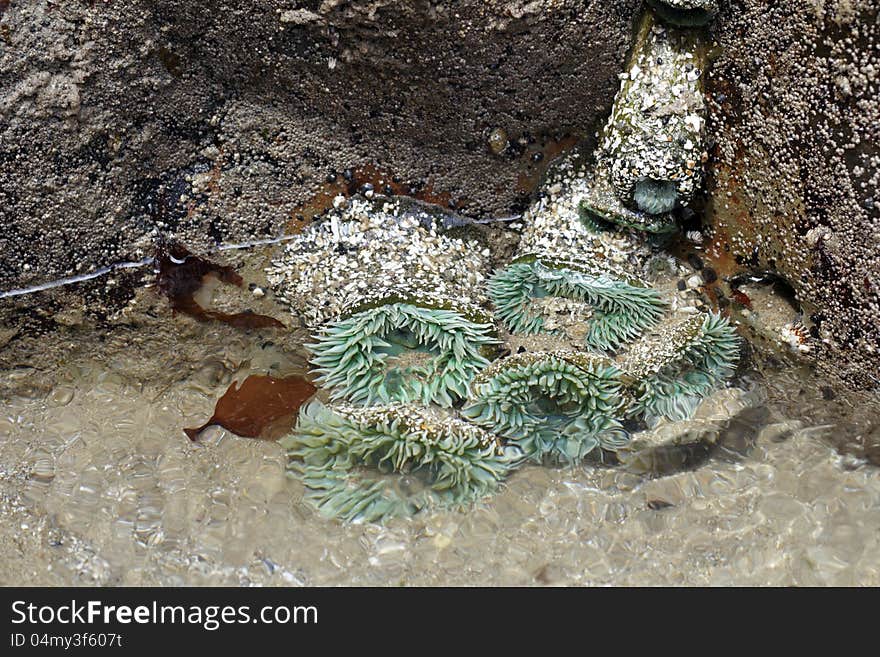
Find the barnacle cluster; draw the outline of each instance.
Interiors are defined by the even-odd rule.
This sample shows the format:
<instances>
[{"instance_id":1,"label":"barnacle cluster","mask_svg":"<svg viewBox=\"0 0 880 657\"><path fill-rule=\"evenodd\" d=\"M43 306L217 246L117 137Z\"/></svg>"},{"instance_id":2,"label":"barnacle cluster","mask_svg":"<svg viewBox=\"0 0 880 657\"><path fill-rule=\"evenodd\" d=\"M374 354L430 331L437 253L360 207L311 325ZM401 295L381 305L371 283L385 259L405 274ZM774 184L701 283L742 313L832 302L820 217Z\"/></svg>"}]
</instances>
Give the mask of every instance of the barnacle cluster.
<instances>
[{"instance_id":1,"label":"barnacle cluster","mask_svg":"<svg viewBox=\"0 0 880 657\"><path fill-rule=\"evenodd\" d=\"M312 331L312 363L330 404L315 401L302 408L295 432L283 440L291 470L305 482L307 499L326 515L347 520L376 520L432 508L458 508L493 493L511 470L525 461L576 464L589 459L599 462L630 444L628 426L689 417L703 398L730 376L738 356L738 339L725 318L702 312L680 318L664 294L649 283L658 242L649 235L674 230L672 209L691 200L702 180L700 153L703 147L702 52L696 36L661 25L648 11L598 154L588 167L575 157L559 164L523 218L523 232L515 258L490 276L490 251L477 230L440 209L400 199L342 199L330 213L295 237L268 271L275 292ZM682 11L710 11L713 3L669 0ZM496 357L516 341L521 341L516 353Z\"/></svg>"},{"instance_id":2,"label":"barnacle cluster","mask_svg":"<svg viewBox=\"0 0 880 657\"><path fill-rule=\"evenodd\" d=\"M503 445L495 435L434 408L400 405L361 407L344 405L326 406L317 400L301 408L296 432L280 441L289 456L292 469L301 476L307 489L307 497L324 515L349 520L376 520L390 516L408 515L430 507L455 508L468 504L494 491L520 457L519 450Z\"/></svg>"},{"instance_id":3,"label":"barnacle cluster","mask_svg":"<svg viewBox=\"0 0 880 657\"><path fill-rule=\"evenodd\" d=\"M490 253L476 236L454 234L443 229L442 218L434 209L400 199L384 200L352 199L303 231L273 264L267 275L279 297L315 331L311 349L320 384L328 388L332 399L364 404L417 401L448 406L465 396L467 383L488 361L486 357L496 340L482 287Z\"/></svg>"},{"instance_id":4,"label":"barnacle cluster","mask_svg":"<svg viewBox=\"0 0 880 657\"><path fill-rule=\"evenodd\" d=\"M701 31L676 28L665 24L650 10L643 17L626 71L620 75L621 85L602 135L602 141L594 172L593 191L584 201L584 210L605 220L655 233L669 232L675 229L673 210L692 201L702 182L705 153L706 105L703 92L704 71L707 64L706 46ZM670 4L685 5L704 11L698 5L712 4L693 0L681 0L673 3L656 3L665 7Z\"/></svg>"}]
</instances>

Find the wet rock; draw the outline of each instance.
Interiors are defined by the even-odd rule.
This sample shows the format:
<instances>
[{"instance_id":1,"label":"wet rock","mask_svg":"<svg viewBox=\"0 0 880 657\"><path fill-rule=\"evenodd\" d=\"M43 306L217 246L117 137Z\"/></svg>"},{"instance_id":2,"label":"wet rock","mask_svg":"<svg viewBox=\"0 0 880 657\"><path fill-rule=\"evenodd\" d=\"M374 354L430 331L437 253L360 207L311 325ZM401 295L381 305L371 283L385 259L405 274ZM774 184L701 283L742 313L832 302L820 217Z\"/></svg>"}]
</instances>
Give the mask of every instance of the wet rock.
<instances>
[{"instance_id":1,"label":"wet rock","mask_svg":"<svg viewBox=\"0 0 880 657\"><path fill-rule=\"evenodd\" d=\"M880 118L880 80L874 73L880 65L880 7L872 0L826 3L820 12L807 3L791 1L771 3L749 0L718 14L713 30L721 48L707 80L710 99L710 131L717 141L709 163L708 239L703 257L722 278L738 271L771 271L788 280L803 308L818 320L819 345L805 357L817 363L829 377L866 389L876 389L880 378L880 317L877 300L880 253L877 247L878 208L867 201L878 196L878 151L875 128Z\"/></svg>"},{"instance_id":2,"label":"wet rock","mask_svg":"<svg viewBox=\"0 0 880 657\"><path fill-rule=\"evenodd\" d=\"M520 177L532 174L531 158L496 157L487 149L468 149L494 126L504 125L504 141L553 132L562 125L586 135L611 102L629 36L629 22L637 0L607 2L475 0L425 9L423 2L312 3L296 9L283 0L257 0L243 11L237 2L159 0L144 7L127 4L13 2L2 15L3 41L0 59L0 215L5 228L0 258L0 291L149 255L157 237L176 238L199 254L215 244L274 235L321 186L329 170L349 171L369 162L380 165L407 181L423 181L442 191L470 199L469 211L479 215L505 215L518 200Z\"/></svg>"}]
</instances>

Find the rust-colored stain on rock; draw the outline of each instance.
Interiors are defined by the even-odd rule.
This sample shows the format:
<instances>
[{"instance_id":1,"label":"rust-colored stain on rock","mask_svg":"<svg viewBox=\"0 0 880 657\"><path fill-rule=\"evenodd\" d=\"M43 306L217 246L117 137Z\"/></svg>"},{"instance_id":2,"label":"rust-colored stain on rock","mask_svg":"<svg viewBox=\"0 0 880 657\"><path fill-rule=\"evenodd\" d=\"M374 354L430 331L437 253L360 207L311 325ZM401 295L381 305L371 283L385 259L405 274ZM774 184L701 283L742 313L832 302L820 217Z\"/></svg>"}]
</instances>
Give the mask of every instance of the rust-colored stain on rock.
<instances>
[{"instance_id":1,"label":"rust-colored stain on rock","mask_svg":"<svg viewBox=\"0 0 880 657\"><path fill-rule=\"evenodd\" d=\"M332 174L316 195L295 209L289 227L294 232L301 230L313 219L330 209L336 196L350 196L371 189L376 193L386 196L408 196L429 203L442 206L450 206L453 196L449 193L435 190L431 181L423 184L409 184L404 182L397 176L379 167L369 164L338 174Z\"/></svg>"},{"instance_id":2,"label":"rust-colored stain on rock","mask_svg":"<svg viewBox=\"0 0 880 657\"><path fill-rule=\"evenodd\" d=\"M560 156L570 151L581 142L580 138L572 134L555 137L549 137L526 148L523 156L529 158L528 170L519 175L516 188L518 192L525 194L531 194L538 186L551 163Z\"/></svg>"},{"instance_id":3,"label":"rust-colored stain on rock","mask_svg":"<svg viewBox=\"0 0 880 657\"><path fill-rule=\"evenodd\" d=\"M201 431L212 425L218 425L242 437L276 440L290 431L295 424L298 411L301 405L316 392L316 387L301 376L280 378L264 375L250 375L239 387L235 381L217 402L213 416L200 427L183 429L191 441L197 441Z\"/></svg>"},{"instance_id":4,"label":"rust-colored stain on rock","mask_svg":"<svg viewBox=\"0 0 880 657\"><path fill-rule=\"evenodd\" d=\"M193 297L203 284L205 276L216 275L221 282L241 287L244 280L231 267L219 265L208 260L194 255L179 245L168 246L157 258L158 266L158 287L168 298L173 311L189 315L200 321L221 321L240 329L269 328L285 328L283 323L272 317L247 311L236 313L227 313L203 308Z\"/></svg>"}]
</instances>

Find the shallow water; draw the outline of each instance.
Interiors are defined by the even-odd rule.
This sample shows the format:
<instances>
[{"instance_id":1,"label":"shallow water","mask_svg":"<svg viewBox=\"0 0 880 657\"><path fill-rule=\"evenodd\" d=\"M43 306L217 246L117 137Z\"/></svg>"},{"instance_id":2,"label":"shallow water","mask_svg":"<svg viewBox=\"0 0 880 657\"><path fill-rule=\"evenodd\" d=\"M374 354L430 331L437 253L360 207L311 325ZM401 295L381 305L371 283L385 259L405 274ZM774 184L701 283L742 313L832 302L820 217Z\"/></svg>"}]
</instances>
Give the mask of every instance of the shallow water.
<instances>
[{"instance_id":1,"label":"shallow water","mask_svg":"<svg viewBox=\"0 0 880 657\"><path fill-rule=\"evenodd\" d=\"M285 475L285 456L276 442L243 438L217 426L204 430L198 443L189 440L182 429L203 425L230 384L254 374L284 377L305 373L301 331L234 327L175 314L154 288L141 291L134 313L116 333L79 332L87 348L75 349L47 375L30 366L0 371L5 396L0 415L0 584L232 585L879 585L880 577L880 469L858 457L838 452L833 445L847 445L869 455L880 421L876 405L853 406L819 378L791 365L741 371L733 385L707 399L690 422L663 425L637 435L638 456L625 454L623 466L558 469L528 466L514 472L497 496L466 512L435 512L379 524L344 524L320 517L302 502L303 485ZM250 286L211 286L201 301L221 310L271 312L267 299L252 294L271 251L243 255L236 267Z\"/></svg>"},{"instance_id":2,"label":"shallow water","mask_svg":"<svg viewBox=\"0 0 880 657\"><path fill-rule=\"evenodd\" d=\"M558 469L529 466L515 473L498 496L465 513L434 513L377 525L345 525L319 517L301 503L302 485L285 476L283 451L273 442L240 438L218 427L206 429L199 444L188 441L181 428L201 423L226 385L206 385L197 373L168 388L130 380L95 363L71 364L69 377L48 393L9 398L0 415L0 473L3 520L4 584L263 584L274 585L675 584L878 585L880 576L880 469L834 451L826 439L831 429L780 416L780 406L766 396L770 386L743 379L738 384L749 391L723 390L703 404L695 420L640 436L643 444L683 433L720 437L693 469L654 479L626 467ZM730 426L724 420L746 407L767 409Z\"/></svg>"}]
</instances>

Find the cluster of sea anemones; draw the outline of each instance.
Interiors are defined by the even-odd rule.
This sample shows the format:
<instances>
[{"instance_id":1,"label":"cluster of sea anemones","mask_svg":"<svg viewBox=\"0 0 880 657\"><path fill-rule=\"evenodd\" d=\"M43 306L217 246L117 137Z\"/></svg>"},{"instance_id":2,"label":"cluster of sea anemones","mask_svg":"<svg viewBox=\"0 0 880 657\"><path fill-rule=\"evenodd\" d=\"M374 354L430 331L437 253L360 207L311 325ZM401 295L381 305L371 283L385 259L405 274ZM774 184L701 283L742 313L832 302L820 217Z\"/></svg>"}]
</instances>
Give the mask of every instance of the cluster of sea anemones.
<instances>
[{"instance_id":1,"label":"cluster of sea anemones","mask_svg":"<svg viewBox=\"0 0 880 657\"><path fill-rule=\"evenodd\" d=\"M314 402L302 409L296 431L282 441L288 452L291 468L307 486L306 498L323 513L348 520L372 520L434 508L457 508L491 494L512 469L524 461L573 464L589 459L600 462L630 442L624 423L633 416L652 422L661 417L679 419L692 413L699 401L729 375L737 354L736 337L724 318L704 313L676 323L665 317L667 305L660 294L631 270L645 269L646 255L628 252L633 236L598 232L582 219L570 188L560 194L568 203L535 203L517 260L487 280L478 267L469 269L483 291L460 290L431 263L447 254L408 250L382 281L382 294L351 292L361 276L372 276L368 264L395 255L387 250L402 229L415 244L431 238L459 254L484 247L478 238L447 234L432 221L405 220L406 205L393 201L364 202L355 199L300 235L274 264L271 274L277 293L312 324L312 363L331 403ZM496 331L495 320L513 334L553 334L529 308L538 295L574 300L573 323L587 326L580 341L557 335L561 349L531 350L495 359L505 333ZM556 240L537 239L534 226L564 236ZM323 281L334 281L337 292L329 292ZM337 314L314 312L314 308L333 308ZM475 262L485 268L487 255Z\"/></svg>"},{"instance_id":2,"label":"cluster of sea anemones","mask_svg":"<svg viewBox=\"0 0 880 657\"><path fill-rule=\"evenodd\" d=\"M480 232L441 209L398 198L347 199L292 240L268 271L274 291L312 331L312 365L330 403L315 401L302 408L296 430L282 441L289 457L289 468L305 482L307 499L324 514L348 520L375 520L432 508L459 508L494 492L512 469L525 461L575 464L590 459L599 461L630 443L627 422L635 418L647 422L688 417L707 394L729 377L738 356L737 336L724 318L704 312L678 321L669 315L669 304L645 277L655 250L648 235L673 230L672 210L692 197L703 175L691 159L702 149L701 51L686 33L661 26L649 11L595 162L588 168L568 162L559 181L548 177L541 195L523 217L524 228L518 252L509 264L490 275L490 252ZM541 343L500 357L504 346L531 339ZM684 13L713 3L668 0Z\"/></svg>"}]
</instances>

